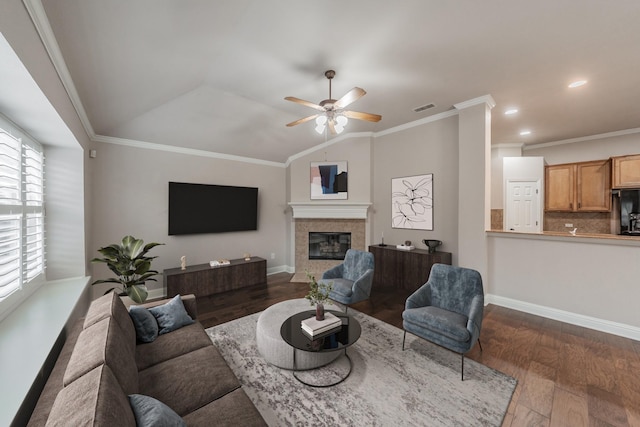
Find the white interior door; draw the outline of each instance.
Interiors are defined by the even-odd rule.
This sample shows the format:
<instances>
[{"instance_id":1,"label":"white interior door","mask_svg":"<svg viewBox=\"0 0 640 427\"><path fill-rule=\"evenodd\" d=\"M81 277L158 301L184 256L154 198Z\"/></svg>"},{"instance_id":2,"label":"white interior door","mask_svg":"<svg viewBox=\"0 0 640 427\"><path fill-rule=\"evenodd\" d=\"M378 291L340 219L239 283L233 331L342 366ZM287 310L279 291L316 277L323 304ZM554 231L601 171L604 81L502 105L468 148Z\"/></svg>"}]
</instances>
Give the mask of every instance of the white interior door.
<instances>
[{"instance_id":1,"label":"white interior door","mask_svg":"<svg viewBox=\"0 0 640 427\"><path fill-rule=\"evenodd\" d=\"M542 232L542 227L539 209L540 205L540 183L536 180L530 181L508 180L506 187L505 216L505 229L509 231L526 232Z\"/></svg>"}]
</instances>

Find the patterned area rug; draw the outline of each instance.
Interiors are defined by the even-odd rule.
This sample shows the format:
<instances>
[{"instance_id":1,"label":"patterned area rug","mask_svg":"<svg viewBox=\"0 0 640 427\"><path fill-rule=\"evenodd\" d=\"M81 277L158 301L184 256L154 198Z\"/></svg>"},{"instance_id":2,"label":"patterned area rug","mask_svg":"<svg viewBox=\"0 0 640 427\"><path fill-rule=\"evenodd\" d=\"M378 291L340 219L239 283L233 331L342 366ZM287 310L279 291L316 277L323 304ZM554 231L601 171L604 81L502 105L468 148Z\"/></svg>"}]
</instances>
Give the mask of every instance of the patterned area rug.
<instances>
[{"instance_id":1,"label":"patterned area rug","mask_svg":"<svg viewBox=\"0 0 640 427\"><path fill-rule=\"evenodd\" d=\"M343 382L331 388L316 388L305 386L295 379L291 371L280 369L264 361L256 349L255 330L259 312L206 330L239 379L245 391L270 426L500 426L516 385L516 379L465 358L465 381L460 381L460 356L408 334L406 348L402 351L403 331L355 310L349 310L362 325L362 335L356 344L347 350L353 364L352 374ZM331 381L331 376L342 375L348 368L348 359L342 356L332 364L316 370L298 373L307 381L318 382Z\"/></svg>"}]
</instances>

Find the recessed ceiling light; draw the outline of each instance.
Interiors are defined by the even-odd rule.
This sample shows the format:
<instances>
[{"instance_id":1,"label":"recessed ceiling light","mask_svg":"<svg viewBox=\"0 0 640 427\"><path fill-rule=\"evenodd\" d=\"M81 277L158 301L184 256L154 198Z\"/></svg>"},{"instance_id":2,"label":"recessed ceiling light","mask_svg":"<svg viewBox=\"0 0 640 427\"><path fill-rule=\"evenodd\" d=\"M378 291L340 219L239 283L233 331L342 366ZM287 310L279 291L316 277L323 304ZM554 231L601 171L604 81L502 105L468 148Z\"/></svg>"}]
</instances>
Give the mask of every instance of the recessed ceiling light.
<instances>
[{"instance_id":1,"label":"recessed ceiling light","mask_svg":"<svg viewBox=\"0 0 640 427\"><path fill-rule=\"evenodd\" d=\"M531 131L529 130L524 130L520 132L521 137L522 136L526 136L531 134Z\"/></svg>"},{"instance_id":2,"label":"recessed ceiling light","mask_svg":"<svg viewBox=\"0 0 640 427\"><path fill-rule=\"evenodd\" d=\"M570 88L576 88L585 85L587 82L587 80L579 80L572 82L567 86Z\"/></svg>"},{"instance_id":3,"label":"recessed ceiling light","mask_svg":"<svg viewBox=\"0 0 640 427\"><path fill-rule=\"evenodd\" d=\"M517 108L509 108L511 109L507 109L504 113L506 115L513 115L519 112Z\"/></svg>"}]
</instances>

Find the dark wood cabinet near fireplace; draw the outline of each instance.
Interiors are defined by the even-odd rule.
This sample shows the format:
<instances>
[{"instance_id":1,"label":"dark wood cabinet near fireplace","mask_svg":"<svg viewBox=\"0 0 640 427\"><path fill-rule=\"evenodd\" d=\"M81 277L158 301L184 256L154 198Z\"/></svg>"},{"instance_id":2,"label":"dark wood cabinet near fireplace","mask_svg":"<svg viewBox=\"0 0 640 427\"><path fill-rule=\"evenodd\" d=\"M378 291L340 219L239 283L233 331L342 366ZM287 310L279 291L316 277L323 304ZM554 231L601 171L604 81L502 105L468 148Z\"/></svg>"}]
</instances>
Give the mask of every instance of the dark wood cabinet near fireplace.
<instances>
[{"instance_id":1,"label":"dark wood cabinet near fireplace","mask_svg":"<svg viewBox=\"0 0 640 427\"><path fill-rule=\"evenodd\" d=\"M266 284L266 260L259 257L252 257L248 260L242 259L229 260L231 264L212 267L208 264L202 264L189 266L184 270L177 268L163 270L164 282L168 297L172 297L178 294L193 294L197 297L207 296L227 291L260 284Z\"/></svg>"},{"instance_id":2,"label":"dark wood cabinet near fireplace","mask_svg":"<svg viewBox=\"0 0 640 427\"><path fill-rule=\"evenodd\" d=\"M432 265L438 263L451 265L451 253L445 252L439 252L429 253L428 250L417 249L409 250L398 249L394 246L389 245L387 246L373 245L369 247L369 252L373 253L375 262L374 271L373 289L381 287L391 287L409 290L415 290L425 283L428 279Z\"/></svg>"}]
</instances>

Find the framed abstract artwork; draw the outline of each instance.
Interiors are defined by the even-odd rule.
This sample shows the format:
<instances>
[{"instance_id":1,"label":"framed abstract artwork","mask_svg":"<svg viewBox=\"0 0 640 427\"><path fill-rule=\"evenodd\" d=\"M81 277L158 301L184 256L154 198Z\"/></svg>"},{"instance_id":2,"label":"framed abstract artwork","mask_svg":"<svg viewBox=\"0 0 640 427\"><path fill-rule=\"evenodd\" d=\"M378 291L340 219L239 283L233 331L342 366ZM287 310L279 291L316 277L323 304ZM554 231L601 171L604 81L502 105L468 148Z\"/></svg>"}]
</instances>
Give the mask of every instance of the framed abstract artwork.
<instances>
[{"instance_id":1,"label":"framed abstract artwork","mask_svg":"<svg viewBox=\"0 0 640 427\"><path fill-rule=\"evenodd\" d=\"M427 230L433 230L433 174L428 174L397 178L392 178L391 190L392 214L392 228Z\"/></svg>"},{"instance_id":2,"label":"framed abstract artwork","mask_svg":"<svg viewBox=\"0 0 640 427\"><path fill-rule=\"evenodd\" d=\"M311 162L310 173L310 189L311 199L347 199L348 194L347 189L348 178L347 161L338 161L336 162Z\"/></svg>"}]
</instances>

